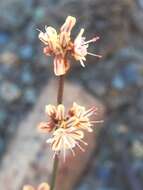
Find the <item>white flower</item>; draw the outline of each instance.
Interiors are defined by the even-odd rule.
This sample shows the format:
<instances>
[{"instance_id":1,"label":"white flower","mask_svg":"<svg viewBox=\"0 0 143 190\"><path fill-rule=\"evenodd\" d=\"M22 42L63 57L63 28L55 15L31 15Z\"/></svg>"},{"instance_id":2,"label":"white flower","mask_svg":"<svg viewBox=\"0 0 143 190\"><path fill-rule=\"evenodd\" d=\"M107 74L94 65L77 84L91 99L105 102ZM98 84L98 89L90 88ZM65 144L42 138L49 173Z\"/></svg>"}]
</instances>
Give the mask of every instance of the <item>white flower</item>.
<instances>
[{"instance_id":1,"label":"white flower","mask_svg":"<svg viewBox=\"0 0 143 190\"><path fill-rule=\"evenodd\" d=\"M86 58L87 54L88 54L101 58L101 56L96 54L91 53L87 51L89 46L89 43L94 42L96 42L99 38L100 37L96 37L88 41L85 41L85 37L82 36L84 32L84 29L82 28L74 41L74 51L73 55L76 60L80 61L80 62L83 67L85 67L84 62L85 60L86 62Z\"/></svg>"},{"instance_id":2,"label":"white flower","mask_svg":"<svg viewBox=\"0 0 143 190\"><path fill-rule=\"evenodd\" d=\"M63 152L64 156L64 158L65 160L66 150L70 150L73 154L74 156L75 154L73 149L76 147L78 147L83 151L85 150L80 146L80 142L86 145L88 144L82 140L84 136L84 133L80 130L76 129L78 128L71 127L69 128L59 128L53 133L53 137L47 140L47 143L50 143L52 147L52 150L56 153Z\"/></svg>"}]
</instances>

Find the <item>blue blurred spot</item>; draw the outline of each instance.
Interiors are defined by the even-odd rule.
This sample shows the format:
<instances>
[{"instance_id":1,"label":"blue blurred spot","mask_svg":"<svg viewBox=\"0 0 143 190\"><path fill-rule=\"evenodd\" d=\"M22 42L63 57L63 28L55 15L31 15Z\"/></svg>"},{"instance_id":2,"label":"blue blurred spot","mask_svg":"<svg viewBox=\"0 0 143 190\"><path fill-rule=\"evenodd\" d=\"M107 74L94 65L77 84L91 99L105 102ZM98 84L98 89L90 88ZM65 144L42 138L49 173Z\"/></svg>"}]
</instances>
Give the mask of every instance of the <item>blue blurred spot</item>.
<instances>
[{"instance_id":1,"label":"blue blurred spot","mask_svg":"<svg viewBox=\"0 0 143 190\"><path fill-rule=\"evenodd\" d=\"M9 42L10 39L10 35L6 32L0 32L0 45L3 45Z\"/></svg>"},{"instance_id":2,"label":"blue blurred spot","mask_svg":"<svg viewBox=\"0 0 143 190\"><path fill-rule=\"evenodd\" d=\"M118 74L113 78L112 82L112 86L117 89L120 90L121 90L125 88L125 83L123 77L119 74Z\"/></svg>"},{"instance_id":3,"label":"blue blurred spot","mask_svg":"<svg viewBox=\"0 0 143 190\"><path fill-rule=\"evenodd\" d=\"M98 169L97 175L101 181L102 180L104 182L108 181L109 178L111 174L111 168L109 167L103 167L105 166L101 167Z\"/></svg>"},{"instance_id":4,"label":"blue blurred spot","mask_svg":"<svg viewBox=\"0 0 143 190\"><path fill-rule=\"evenodd\" d=\"M25 99L26 103L33 104L36 102L37 98L36 93L33 88L28 88L30 89L26 89L24 96L24 101Z\"/></svg>"},{"instance_id":5,"label":"blue blurred spot","mask_svg":"<svg viewBox=\"0 0 143 190\"><path fill-rule=\"evenodd\" d=\"M122 70L122 74L124 78L124 80L127 82L125 83L131 84L136 83L139 79L139 74L138 70L137 65L133 64L132 65L128 65Z\"/></svg>"},{"instance_id":6,"label":"blue blurred spot","mask_svg":"<svg viewBox=\"0 0 143 190\"><path fill-rule=\"evenodd\" d=\"M21 47L19 53L21 58L23 59L27 59L25 60L30 59L31 59L31 58L33 54L33 49L31 45L24 45L22 46Z\"/></svg>"},{"instance_id":7,"label":"blue blurred spot","mask_svg":"<svg viewBox=\"0 0 143 190\"><path fill-rule=\"evenodd\" d=\"M33 78L32 73L27 70L28 71L23 71L21 75L21 79L24 84L31 84L33 82Z\"/></svg>"}]
</instances>

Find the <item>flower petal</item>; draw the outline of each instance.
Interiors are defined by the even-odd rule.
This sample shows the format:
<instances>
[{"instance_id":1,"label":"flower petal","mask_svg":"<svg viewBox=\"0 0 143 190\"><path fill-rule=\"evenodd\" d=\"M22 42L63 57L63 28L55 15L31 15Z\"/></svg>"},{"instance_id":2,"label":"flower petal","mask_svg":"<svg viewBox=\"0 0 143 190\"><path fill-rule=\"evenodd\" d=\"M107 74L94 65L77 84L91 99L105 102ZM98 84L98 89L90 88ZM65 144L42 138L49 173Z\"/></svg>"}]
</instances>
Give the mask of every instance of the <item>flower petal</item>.
<instances>
[{"instance_id":1,"label":"flower petal","mask_svg":"<svg viewBox=\"0 0 143 190\"><path fill-rule=\"evenodd\" d=\"M56 56L54 59L54 69L55 75L60 76L60 75L64 75L66 73L70 66L68 60L67 60L64 58L60 56Z\"/></svg>"},{"instance_id":2,"label":"flower petal","mask_svg":"<svg viewBox=\"0 0 143 190\"><path fill-rule=\"evenodd\" d=\"M48 104L50 105L46 105L45 108L45 112L51 117L55 116L56 114L56 107L54 105Z\"/></svg>"},{"instance_id":3,"label":"flower petal","mask_svg":"<svg viewBox=\"0 0 143 190\"><path fill-rule=\"evenodd\" d=\"M23 190L36 190L30 185L25 185L23 188Z\"/></svg>"},{"instance_id":4,"label":"flower petal","mask_svg":"<svg viewBox=\"0 0 143 190\"><path fill-rule=\"evenodd\" d=\"M41 30L38 36L41 41L46 45L48 45L48 38L47 34L42 32Z\"/></svg>"},{"instance_id":5,"label":"flower petal","mask_svg":"<svg viewBox=\"0 0 143 190\"><path fill-rule=\"evenodd\" d=\"M59 37L60 45L63 47L69 46L68 45L70 41L70 37L67 33L67 32L64 31L60 33Z\"/></svg>"},{"instance_id":6,"label":"flower petal","mask_svg":"<svg viewBox=\"0 0 143 190\"><path fill-rule=\"evenodd\" d=\"M52 131L54 127L54 123L50 122L41 122L38 126L38 130L43 133L48 133Z\"/></svg>"},{"instance_id":7,"label":"flower petal","mask_svg":"<svg viewBox=\"0 0 143 190\"><path fill-rule=\"evenodd\" d=\"M61 104L60 103L57 107L56 119L59 120L63 120L64 118L65 113L65 109L63 105Z\"/></svg>"},{"instance_id":8,"label":"flower petal","mask_svg":"<svg viewBox=\"0 0 143 190\"><path fill-rule=\"evenodd\" d=\"M51 143L52 145L52 150L56 152L57 151L64 151L68 149L72 151L72 149L79 143L77 142L81 142L81 140L84 136L84 133L80 130L76 129L78 128L71 127L71 128L64 129L62 128L58 128L53 134L53 138L49 138L51 139L47 140L47 143Z\"/></svg>"},{"instance_id":9,"label":"flower petal","mask_svg":"<svg viewBox=\"0 0 143 190\"><path fill-rule=\"evenodd\" d=\"M46 183L43 183L38 186L38 190L50 190L50 186Z\"/></svg>"},{"instance_id":10,"label":"flower petal","mask_svg":"<svg viewBox=\"0 0 143 190\"><path fill-rule=\"evenodd\" d=\"M51 49L47 46L43 48L43 53L48 56L52 55L51 54Z\"/></svg>"},{"instance_id":11,"label":"flower petal","mask_svg":"<svg viewBox=\"0 0 143 190\"><path fill-rule=\"evenodd\" d=\"M57 34L56 30L52 27L51 26L47 27L46 25L45 29L47 34L49 38L52 37L53 37L57 38Z\"/></svg>"},{"instance_id":12,"label":"flower petal","mask_svg":"<svg viewBox=\"0 0 143 190\"><path fill-rule=\"evenodd\" d=\"M66 19L65 23L63 24L61 28L61 32L65 31L66 32L70 34L70 33L76 22L76 18L71 16L68 16Z\"/></svg>"}]
</instances>

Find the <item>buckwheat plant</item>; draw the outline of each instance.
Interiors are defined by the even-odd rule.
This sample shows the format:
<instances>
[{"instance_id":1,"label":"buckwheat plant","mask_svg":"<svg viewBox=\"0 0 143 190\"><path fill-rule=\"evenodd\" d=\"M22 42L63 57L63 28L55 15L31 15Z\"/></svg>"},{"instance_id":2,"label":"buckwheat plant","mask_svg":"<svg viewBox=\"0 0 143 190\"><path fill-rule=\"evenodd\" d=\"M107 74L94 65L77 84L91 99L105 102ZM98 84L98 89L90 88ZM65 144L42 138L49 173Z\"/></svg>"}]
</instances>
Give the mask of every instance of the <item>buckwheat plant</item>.
<instances>
[{"instance_id":1,"label":"buckwheat plant","mask_svg":"<svg viewBox=\"0 0 143 190\"><path fill-rule=\"evenodd\" d=\"M50 104L45 106L45 112L48 117L48 121L41 122L38 126L38 130L42 133L51 134L51 137L46 141L51 147L54 153L54 160L52 178L50 188L48 184L44 183L38 186L37 190L54 190L55 186L57 172L59 159L62 154L65 162L66 158L67 152L71 151L74 157L75 153L74 149L77 147L82 151L84 151L84 146L89 145L84 140L84 136L85 131L89 132L93 132L93 128L95 124L102 121L92 120L92 116L97 113L97 108L94 106L89 109L87 109L83 106L80 105L75 102L67 110L62 103L63 99L64 81L64 77L67 72L71 66L70 59L73 58L77 61L79 61L82 67L85 67L85 63L87 55L91 55L100 58L101 56L88 51L89 44L97 41L100 37L95 37L91 39L86 41L84 35L84 29L82 28L79 32L74 40L71 37L71 32L76 23L76 18L71 16L67 16L65 23L61 27L58 33L53 27L49 26L45 26L45 32L39 31L39 38L44 45L43 52L46 56L52 56L53 58L54 72L57 77L58 75L59 83L57 98L57 105L52 105ZM31 186L25 186L23 190L36 190Z\"/></svg>"}]
</instances>

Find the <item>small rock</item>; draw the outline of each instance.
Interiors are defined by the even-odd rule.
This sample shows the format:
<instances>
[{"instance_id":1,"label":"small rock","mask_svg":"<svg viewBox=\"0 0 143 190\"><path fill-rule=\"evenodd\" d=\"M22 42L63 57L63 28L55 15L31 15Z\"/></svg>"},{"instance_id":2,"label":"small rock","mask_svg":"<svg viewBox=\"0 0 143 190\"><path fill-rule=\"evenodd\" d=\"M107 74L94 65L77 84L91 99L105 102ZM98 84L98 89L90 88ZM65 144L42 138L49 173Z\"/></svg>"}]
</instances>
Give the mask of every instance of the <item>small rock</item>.
<instances>
[{"instance_id":1,"label":"small rock","mask_svg":"<svg viewBox=\"0 0 143 190\"><path fill-rule=\"evenodd\" d=\"M33 54L33 49L31 45L27 44L28 45L24 45L20 47L19 53L21 58L25 60L31 59L31 58Z\"/></svg>"},{"instance_id":2,"label":"small rock","mask_svg":"<svg viewBox=\"0 0 143 190\"><path fill-rule=\"evenodd\" d=\"M32 74L29 70L25 69L21 74L21 79L24 84L32 84L34 79L33 80L33 75Z\"/></svg>"},{"instance_id":3,"label":"small rock","mask_svg":"<svg viewBox=\"0 0 143 190\"><path fill-rule=\"evenodd\" d=\"M24 96L24 100L26 103L33 104L36 102L37 98L37 96L35 90L33 88L29 88L25 90Z\"/></svg>"},{"instance_id":4,"label":"small rock","mask_svg":"<svg viewBox=\"0 0 143 190\"><path fill-rule=\"evenodd\" d=\"M4 53L0 54L0 62L4 64L11 64L9 65L14 64L18 62L18 58L16 54L12 52L8 51L5 51L7 52L2 52Z\"/></svg>"},{"instance_id":5,"label":"small rock","mask_svg":"<svg viewBox=\"0 0 143 190\"><path fill-rule=\"evenodd\" d=\"M112 80L112 86L118 90L120 90L124 89L126 85L125 84L123 77L119 74L115 75L115 76Z\"/></svg>"},{"instance_id":6,"label":"small rock","mask_svg":"<svg viewBox=\"0 0 143 190\"><path fill-rule=\"evenodd\" d=\"M7 102L12 102L18 99L21 95L21 91L18 86L11 82L3 82L0 87L0 97Z\"/></svg>"},{"instance_id":7,"label":"small rock","mask_svg":"<svg viewBox=\"0 0 143 190\"><path fill-rule=\"evenodd\" d=\"M45 16L45 11L46 11L45 7L37 7L35 10L34 14L34 18L35 22L38 21L38 22L42 21Z\"/></svg>"},{"instance_id":8,"label":"small rock","mask_svg":"<svg viewBox=\"0 0 143 190\"><path fill-rule=\"evenodd\" d=\"M108 180L111 174L111 167L107 166L103 166L99 168L97 172L98 177L101 181L102 180L103 183L106 183Z\"/></svg>"},{"instance_id":9,"label":"small rock","mask_svg":"<svg viewBox=\"0 0 143 190\"><path fill-rule=\"evenodd\" d=\"M122 76L123 74L124 79L126 82L126 83L130 84L134 84L140 79L138 69L138 65L136 64L130 64L126 66L122 71Z\"/></svg>"},{"instance_id":10,"label":"small rock","mask_svg":"<svg viewBox=\"0 0 143 190\"><path fill-rule=\"evenodd\" d=\"M138 158L143 159L143 143L139 142L141 141L136 140L133 142L132 151L133 155Z\"/></svg>"},{"instance_id":11,"label":"small rock","mask_svg":"<svg viewBox=\"0 0 143 190\"><path fill-rule=\"evenodd\" d=\"M10 38L10 35L8 33L4 32L0 32L0 45L4 45L8 43Z\"/></svg>"}]
</instances>

